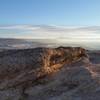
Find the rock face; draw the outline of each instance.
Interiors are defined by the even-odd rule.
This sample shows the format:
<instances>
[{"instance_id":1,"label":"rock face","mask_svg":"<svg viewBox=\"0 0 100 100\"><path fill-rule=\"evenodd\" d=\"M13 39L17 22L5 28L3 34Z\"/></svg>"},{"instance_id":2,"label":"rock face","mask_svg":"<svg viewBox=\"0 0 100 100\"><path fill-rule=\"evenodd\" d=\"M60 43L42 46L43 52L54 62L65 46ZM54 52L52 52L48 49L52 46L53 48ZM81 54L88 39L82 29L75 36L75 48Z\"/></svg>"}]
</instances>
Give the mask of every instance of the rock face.
<instances>
[{"instance_id":1,"label":"rock face","mask_svg":"<svg viewBox=\"0 0 100 100\"><path fill-rule=\"evenodd\" d=\"M84 49L80 48L73 48L69 47L63 48L65 47L60 47L55 49L45 48L28 49L26 50L13 50L2 52L0 54L0 77L1 75L0 79L6 79L7 83L4 85L5 82L3 83L1 82L4 86L5 87L1 86L0 88L8 87L10 87L21 84L23 82L36 80L38 78L45 76L45 75L54 72L52 71L57 71L64 63L69 64L79 59L83 56L86 56L85 51Z\"/></svg>"},{"instance_id":2,"label":"rock face","mask_svg":"<svg viewBox=\"0 0 100 100\"><path fill-rule=\"evenodd\" d=\"M89 60L86 50L80 47L59 47L57 48L37 48L33 49L17 50L13 50L1 51L0 54L0 96L1 100L66 100L66 98L69 100L75 100L79 99L80 100L85 100L81 97L83 96L84 98L85 93L88 93L87 92L92 96L91 90L94 93L96 92L96 89L99 85L99 77L95 76L98 74L99 76L99 71L94 77L94 75L97 71L96 69L95 72L92 64ZM99 100L99 94L98 94L96 99L93 99L93 100ZM92 100L92 99L88 99L89 97L87 94L87 99L88 100ZM89 88L90 90L86 90L86 88ZM91 87L94 89L90 89ZM18 96L17 97L17 98L14 97ZM78 95L77 97L75 96ZM100 92L98 89L99 92L96 93Z\"/></svg>"}]
</instances>

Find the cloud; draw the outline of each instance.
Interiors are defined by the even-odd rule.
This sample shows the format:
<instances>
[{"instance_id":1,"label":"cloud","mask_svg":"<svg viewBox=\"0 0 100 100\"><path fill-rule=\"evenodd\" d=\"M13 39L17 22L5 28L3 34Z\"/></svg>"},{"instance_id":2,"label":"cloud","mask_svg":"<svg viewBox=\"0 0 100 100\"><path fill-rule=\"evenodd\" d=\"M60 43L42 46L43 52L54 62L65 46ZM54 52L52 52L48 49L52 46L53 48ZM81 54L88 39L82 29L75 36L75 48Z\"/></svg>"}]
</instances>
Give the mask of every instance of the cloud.
<instances>
[{"instance_id":1,"label":"cloud","mask_svg":"<svg viewBox=\"0 0 100 100\"><path fill-rule=\"evenodd\" d=\"M9 25L7 26L0 26L0 29L11 30L13 29L18 30L34 30L39 28L37 27L33 27L30 25Z\"/></svg>"},{"instance_id":2,"label":"cloud","mask_svg":"<svg viewBox=\"0 0 100 100\"><path fill-rule=\"evenodd\" d=\"M45 38L49 39L50 38L56 39L62 42L72 41L74 42L79 41L77 42L81 41L80 42L84 41L88 42L86 41L97 41L97 42L99 41L100 43L100 26L90 26L86 27L82 26L78 26L74 27L70 26L64 26L48 25L10 25L6 26L0 26L0 37L4 37L19 38Z\"/></svg>"}]
</instances>

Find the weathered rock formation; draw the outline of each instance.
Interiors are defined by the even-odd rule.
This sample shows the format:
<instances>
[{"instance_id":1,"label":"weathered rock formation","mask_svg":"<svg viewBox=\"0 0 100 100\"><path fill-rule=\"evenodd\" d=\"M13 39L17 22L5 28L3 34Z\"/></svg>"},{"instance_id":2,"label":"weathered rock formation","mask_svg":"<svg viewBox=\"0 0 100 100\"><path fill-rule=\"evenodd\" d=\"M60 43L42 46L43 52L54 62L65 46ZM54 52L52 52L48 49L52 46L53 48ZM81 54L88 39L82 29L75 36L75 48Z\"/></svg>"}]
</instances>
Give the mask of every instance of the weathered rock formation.
<instances>
[{"instance_id":1,"label":"weathered rock formation","mask_svg":"<svg viewBox=\"0 0 100 100\"><path fill-rule=\"evenodd\" d=\"M1 51L0 54L0 96L1 100L50 100L66 100L66 98L70 98L68 100L77 100L77 98L81 100L85 100L81 97L83 96L84 98L85 93L89 92L89 96L90 94L92 97L91 91L95 93L96 90L99 85L99 78L96 76L99 75L99 71L96 75L93 75L98 71L96 69L95 72L92 64L89 60L89 56L87 54L86 50L80 47L59 47L57 48L37 48L33 49L15 50L11 50ZM93 89L89 90L85 88L89 88L93 87ZM100 99L97 94L98 99L95 100L99 100ZM75 99L76 95L78 95L76 99ZM97 77L95 81L95 77L95 76ZM89 100L93 100L91 99L86 99ZM17 97L17 98L14 97L18 96ZM88 95L87 98L89 98Z\"/></svg>"},{"instance_id":2,"label":"weathered rock formation","mask_svg":"<svg viewBox=\"0 0 100 100\"><path fill-rule=\"evenodd\" d=\"M17 85L21 85L24 81L25 83L36 80L39 78L43 77L48 74L58 70L60 68L66 63L67 64L69 64L80 59L82 56L86 56L85 50L82 48L61 47L55 49L45 48L28 49L26 50L13 50L5 51L0 53L0 80L4 80L1 82L2 86L1 84L0 88L16 86Z\"/></svg>"}]
</instances>

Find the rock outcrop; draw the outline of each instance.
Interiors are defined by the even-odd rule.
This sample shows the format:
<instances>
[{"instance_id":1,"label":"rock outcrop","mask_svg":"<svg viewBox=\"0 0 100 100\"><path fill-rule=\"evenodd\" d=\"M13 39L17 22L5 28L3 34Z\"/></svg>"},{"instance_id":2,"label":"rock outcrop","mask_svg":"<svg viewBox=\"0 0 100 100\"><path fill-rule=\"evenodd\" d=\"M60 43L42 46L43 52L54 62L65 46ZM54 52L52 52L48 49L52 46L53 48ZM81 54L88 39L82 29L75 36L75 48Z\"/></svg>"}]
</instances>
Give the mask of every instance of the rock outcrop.
<instances>
[{"instance_id":1,"label":"rock outcrop","mask_svg":"<svg viewBox=\"0 0 100 100\"><path fill-rule=\"evenodd\" d=\"M99 79L96 75L99 75L99 71L95 76L94 75L97 71L98 70L94 70L93 66L95 66L89 61L89 57L86 50L80 47L59 47L57 48L37 48L33 49L15 50L11 50L1 51L0 54L0 96L1 100L66 100L66 98L69 100L78 100L76 99L85 100L81 97L84 97L85 93L90 93L88 94L92 96L91 91L94 93L97 91L97 94L99 90L96 90L99 86ZM98 95L100 94L98 94L96 99L88 99L89 97L87 96L87 100L98 100L100 99ZM96 64L95 67L97 67Z\"/></svg>"},{"instance_id":2,"label":"rock outcrop","mask_svg":"<svg viewBox=\"0 0 100 100\"><path fill-rule=\"evenodd\" d=\"M1 85L0 88L16 86L17 85L21 85L23 82L28 83L26 82L37 80L39 78L43 77L48 74L58 70L60 68L66 63L67 64L69 64L80 59L82 56L86 56L85 50L82 48L61 47L53 49L47 48L38 48L34 49L20 50L10 50L2 52L0 52L0 79L5 81L4 82L3 84L2 82L0 83L4 85Z\"/></svg>"}]
</instances>

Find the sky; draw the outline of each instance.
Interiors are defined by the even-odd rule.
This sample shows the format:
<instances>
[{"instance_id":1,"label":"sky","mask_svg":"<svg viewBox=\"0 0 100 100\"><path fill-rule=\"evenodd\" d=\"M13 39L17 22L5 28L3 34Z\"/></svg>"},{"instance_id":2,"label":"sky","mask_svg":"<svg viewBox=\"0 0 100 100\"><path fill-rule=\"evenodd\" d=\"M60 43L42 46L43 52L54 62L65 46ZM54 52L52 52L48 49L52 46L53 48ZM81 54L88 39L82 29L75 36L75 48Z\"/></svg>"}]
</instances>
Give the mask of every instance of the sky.
<instances>
[{"instance_id":1,"label":"sky","mask_svg":"<svg viewBox=\"0 0 100 100\"><path fill-rule=\"evenodd\" d=\"M100 0L0 0L0 38L14 38L37 39L37 38L56 39L60 41L61 42L71 42L69 43L76 42L81 44L84 43L92 43L99 44L100 42Z\"/></svg>"},{"instance_id":2,"label":"sky","mask_svg":"<svg viewBox=\"0 0 100 100\"><path fill-rule=\"evenodd\" d=\"M99 21L100 15L100 0L0 0L0 23L1 25L25 24L32 24L37 25L37 24L54 25L73 25L77 26L84 25L100 25L100 19Z\"/></svg>"}]
</instances>

